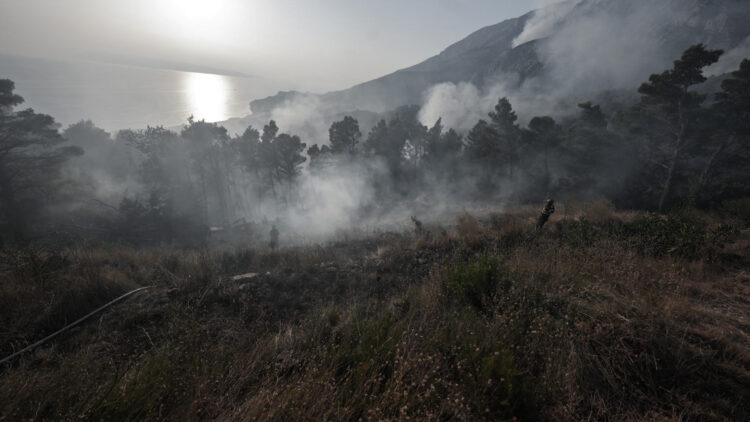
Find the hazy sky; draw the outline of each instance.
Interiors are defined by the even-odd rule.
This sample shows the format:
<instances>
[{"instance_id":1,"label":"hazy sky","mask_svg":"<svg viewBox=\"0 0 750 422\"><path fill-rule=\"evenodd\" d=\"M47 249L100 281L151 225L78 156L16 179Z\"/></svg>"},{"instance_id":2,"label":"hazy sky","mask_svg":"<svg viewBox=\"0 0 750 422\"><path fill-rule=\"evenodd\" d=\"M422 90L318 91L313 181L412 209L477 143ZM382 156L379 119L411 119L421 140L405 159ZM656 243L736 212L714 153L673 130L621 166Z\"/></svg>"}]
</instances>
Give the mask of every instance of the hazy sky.
<instances>
[{"instance_id":1,"label":"hazy sky","mask_svg":"<svg viewBox=\"0 0 750 422\"><path fill-rule=\"evenodd\" d=\"M236 71L274 79L292 88L319 91L344 88L414 64L433 55L479 28L520 15L548 1L510 0L126 0L0 0L0 53L42 57L91 57L104 55L162 60Z\"/></svg>"}]
</instances>

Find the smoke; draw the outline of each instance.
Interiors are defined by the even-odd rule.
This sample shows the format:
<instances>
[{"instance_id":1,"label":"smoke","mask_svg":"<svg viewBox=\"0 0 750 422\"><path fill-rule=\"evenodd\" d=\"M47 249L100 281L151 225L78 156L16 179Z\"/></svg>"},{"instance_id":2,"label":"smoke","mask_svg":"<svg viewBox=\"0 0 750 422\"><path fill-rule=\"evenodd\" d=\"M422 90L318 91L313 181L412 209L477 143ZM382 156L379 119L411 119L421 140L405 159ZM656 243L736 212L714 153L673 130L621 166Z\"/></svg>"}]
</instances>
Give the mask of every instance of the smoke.
<instances>
[{"instance_id":1,"label":"smoke","mask_svg":"<svg viewBox=\"0 0 750 422\"><path fill-rule=\"evenodd\" d=\"M582 0L571 0L560 2L547 0L540 2L542 7L536 10L531 18L526 24L523 31L514 39L512 44L513 48L530 41L546 37L552 34L554 30L576 6Z\"/></svg>"},{"instance_id":2,"label":"smoke","mask_svg":"<svg viewBox=\"0 0 750 422\"><path fill-rule=\"evenodd\" d=\"M592 100L603 90L623 89L632 91L652 73L661 72L702 32L696 32L672 42L664 34L680 25L692 25L689 12L681 11L677 17L670 9L677 0L654 3L643 0L572 0L548 5L533 15L512 44L516 46L535 40L518 51L518 73L504 71L483 76L481 86L468 82L446 82L437 84L424 91L418 120L430 128L440 117L445 128L451 128L465 135L481 119L486 119L500 98L508 97L523 126L534 116L550 115L557 120L577 112L576 102ZM393 157L340 158L326 166L305 166L293 183L279 177L268 182L265 175L236 166L225 173L227 186L209 186L213 193L206 195L203 176L188 168L189 159L179 160L180 166L164 166L165 173L183 174L187 188L179 194L192 200L178 206L196 212L196 203L205 203L205 215L195 218L212 225L224 224L237 218L253 222L259 230L267 230L273 221L287 238L324 239L340 231L358 227L376 228L408 225L411 214L426 219L441 219L460 212L459 207L476 198L502 204L518 192L540 188L536 179L494 175L488 186L470 162L449 175L450 162L433 162L421 180L413 177L420 165L419 153L399 163L397 146ZM274 119L282 132L297 135L308 145L328 143L328 130L331 123L349 113L353 103L335 103L324 96L295 94L248 117L231 122L234 133L242 133L249 123L258 129ZM96 141L85 140L92 153L77 162L75 170L87 169L91 179L99 182L96 197L115 198L133 193L134 176L140 161L128 162L126 151L95 150ZM707 74L719 74L736 69L740 60L750 53L749 36L725 54L721 61L708 70ZM610 173L597 178L608 182L626 173L629 161L620 169L606 168ZM94 162L116 163L112 156L119 156L121 171L114 166L94 168ZM555 174L564 174L562 157L551 168ZM371 124L358 118L364 139ZM541 70L535 73L523 71L538 65ZM141 201L147 192L140 186Z\"/></svg>"},{"instance_id":3,"label":"smoke","mask_svg":"<svg viewBox=\"0 0 750 422\"><path fill-rule=\"evenodd\" d=\"M750 59L750 36L742 41L738 46L728 51L722 56L718 62L710 66L703 71L706 76L717 76L732 72L738 69L743 59Z\"/></svg>"},{"instance_id":4,"label":"smoke","mask_svg":"<svg viewBox=\"0 0 750 422\"><path fill-rule=\"evenodd\" d=\"M444 119L442 123L446 126L462 132L468 131L479 119L484 117L482 111L487 108L488 97L482 95L477 87L472 84L463 82L458 84L450 83L442 83L434 86L426 91L424 104L419 113L418 117L421 123L427 126L431 125L440 118Z\"/></svg>"},{"instance_id":5,"label":"smoke","mask_svg":"<svg viewBox=\"0 0 750 422\"><path fill-rule=\"evenodd\" d=\"M278 106L272 109L268 118L276 121L278 125L284 132L299 135L309 146L315 143L322 144L327 144L328 130L331 122L327 120L327 111L318 96L310 95L295 95Z\"/></svg>"},{"instance_id":6,"label":"smoke","mask_svg":"<svg viewBox=\"0 0 750 422\"><path fill-rule=\"evenodd\" d=\"M619 89L635 87L649 75L668 67L681 51L670 51L662 41L660 32L669 21L671 11L663 4L655 4L639 1L631 2L625 5L611 3L607 5L595 1L583 3L559 27L554 36L539 44L537 52L545 68L543 89L550 91L556 98L584 93L588 94L607 89Z\"/></svg>"},{"instance_id":7,"label":"smoke","mask_svg":"<svg viewBox=\"0 0 750 422\"><path fill-rule=\"evenodd\" d=\"M290 205L278 200L266 200L263 204L262 215L273 216L283 230L296 236L314 239L323 239L341 230L349 229L359 224L359 216L362 208L375 201L374 180L387 177L387 168L375 159L367 162L337 162L335 166L313 171L307 168L296 182L290 196L293 200Z\"/></svg>"},{"instance_id":8,"label":"smoke","mask_svg":"<svg viewBox=\"0 0 750 422\"><path fill-rule=\"evenodd\" d=\"M517 75L504 73L487 78L483 85L442 83L429 88L424 95L424 104L420 112L420 120L426 125L441 117L446 125L466 133L480 118L485 118L499 98L507 97L518 114L520 123L525 123L534 116L549 115L558 118L577 112L575 103L595 99L602 91L633 90L651 74L665 70L693 40L689 36L668 42L665 33L692 15L686 11L677 17L669 2L650 2L639 0L620 2L609 0L572 0L548 5L537 11L514 41L514 47L533 40L539 40L534 46L542 70L523 80ZM746 42L722 62L735 69L740 57L748 49Z\"/></svg>"}]
</instances>

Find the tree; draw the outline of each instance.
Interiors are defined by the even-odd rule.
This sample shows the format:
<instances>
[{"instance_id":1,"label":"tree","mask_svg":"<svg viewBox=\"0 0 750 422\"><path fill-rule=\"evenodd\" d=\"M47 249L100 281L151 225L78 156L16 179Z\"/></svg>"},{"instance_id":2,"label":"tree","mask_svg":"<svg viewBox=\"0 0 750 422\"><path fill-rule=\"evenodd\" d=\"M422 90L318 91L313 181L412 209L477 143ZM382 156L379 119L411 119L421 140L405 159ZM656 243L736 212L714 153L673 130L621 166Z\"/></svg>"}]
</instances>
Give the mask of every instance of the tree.
<instances>
[{"instance_id":1,"label":"tree","mask_svg":"<svg viewBox=\"0 0 750 422\"><path fill-rule=\"evenodd\" d=\"M561 129L552 117L546 116L536 116L529 122L526 134L528 144L536 149L540 152L542 159L543 173L540 184L546 196L548 195L552 179L551 176L549 158L550 152L560 144L562 139Z\"/></svg>"},{"instance_id":2,"label":"tree","mask_svg":"<svg viewBox=\"0 0 750 422\"><path fill-rule=\"evenodd\" d=\"M728 184L736 184L745 185L748 177L747 161L750 157L750 60L746 59L741 62L739 69L733 72L730 77L721 82L721 91L715 95L716 101L712 107L714 125L713 130L715 135L710 137L712 150L706 160L696 185L696 196L700 196L714 176L719 176L726 182L719 186L712 186L712 196L718 196L720 190L726 189ZM739 194L746 194L747 187L745 191Z\"/></svg>"},{"instance_id":3,"label":"tree","mask_svg":"<svg viewBox=\"0 0 750 422\"><path fill-rule=\"evenodd\" d=\"M484 167L488 169L495 166L501 153L499 146L497 134L491 125L487 121L480 119L470 131L467 136L467 141L466 150L469 158L480 163Z\"/></svg>"},{"instance_id":4,"label":"tree","mask_svg":"<svg viewBox=\"0 0 750 422\"><path fill-rule=\"evenodd\" d=\"M467 135L467 141L466 148L467 158L476 165L480 173L480 190L487 191L494 189L493 177L497 172L498 165L502 159L501 154L502 154L498 140L498 136L494 129L487 121L480 119Z\"/></svg>"},{"instance_id":5,"label":"tree","mask_svg":"<svg viewBox=\"0 0 750 422\"><path fill-rule=\"evenodd\" d=\"M595 129L604 129L608 125L606 117L601 109L600 105L595 105L588 101L577 105L580 110L580 115L578 121L573 125L592 130Z\"/></svg>"},{"instance_id":6,"label":"tree","mask_svg":"<svg viewBox=\"0 0 750 422\"><path fill-rule=\"evenodd\" d=\"M86 152L83 156L74 158L68 161L64 167L64 174L77 182L78 186L87 186L93 195L102 200L109 202L119 199L129 185L136 166L132 149L122 142L115 142L109 133L93 124L90 120L83 120L71 125L62 132L62 136L67 139L70 145L78 146Z\"/></svg>"},{"instance_id":7,"label":"tree","mask_svg":"<svg viewBox=\"0 0 750 422\"><path fill-rule=\"evenodd\" d=\"M202 210L203 198L192 182L191 166L192 160L183 140L178 134L161 126L153 127L149 126L144 130L121 130L116 137L116 143L130 146L140 153L137 180L143 187L143 191L131 197L123 195L118 208L122 226L117 235L121 236L138 235L133 240L172 239L202 232L196 228L205 226L206 222L204 213L196 214L196 210Z\"/></svg>"},{"instance_id":8,"label":"tree","mask_svg":"<svg viewBox=\"0 0 750 422\"><path fill-rule=\"evenodd\" d=\"M367 152L374 155L387 156L391 148L388 148L386 142L388 135L388 125L385 119L381 119L370 131L364 145L366 153Z\"/></svg>"},{"instance_id":9,"label":"tree","mask_svg":"<svg viewBox=\"0 0 750 422\"><path fill-rule=\"evenodd\" d=\"M177 191L189 183L189 174L186 170L189 165L188 158L183 147L183 143L178 134L160 126L154 127L149 126L144 130L124 130L117 133L116 142L121 144L130 145L143 155L139 165L138 180L144 187L149 196L168 197L170 201Z\"/></svg>"},{"instance_id":10,"label":"tree","mask_svg":"<svg viewBox=\"0 0 750 422\"><path fill-rule=\"evenodd\" d=\"M302 164L307 160L302 154L306 147L306 144L302 142L298 136L282 133L276 137L272 144L277 158L274 170L277 180L281 186L286 186L286 194L284 198L287 203L289 202L289 197L294 182L300 173Z\"/></svg>"},{"instance_id":11,"label":"tree","mask_svg":"<svg viewBox=\"0 0 750 422\"><path fill-rule=\"evenodd\" d=\"M308 148L307 153L310 159L310 164L309 166L311 171L318 171L326 168L330 166L333 157L333 153L331 148L327 145L320 146L316 144Z\"/></svg>"},{"instance_id":12,"label":"tree","mask_svg":"<svg viewBox=\"0 0 750 422\"><path fill-rule=\"evenodd\" d=\"M83 154L81 147L63 145L67 142L58 131L58 126L51 116L35 113L32 109L14 110L16 106L23 103L23 98L14 93L14 82L3 78L0 82L0 217L11 232L21 235L27 232L32 214L41 209L42 205L56 193L62 181L61 174L61 166L71 157Z\"/></svg>"},{"instance_id":13,"label":"tree","mask_svg":"<svg viewBox=\"0 0 750 422\"><path fill-rule=\"evenodd\" d=\"M611 171L612 167L622 168L624 152L623 147L616 135L607 129L608 124L607 119L600 107L589 102L585 102L577 105L580 111L579 117L570 124L561 144L561 150L562 166L566 172L561 182L565 181L566 188L579 194L594 191L599 192L612 188L612 184L621 184L621 173Z\"/></svg>"},{"instance_id":14,"label":"tree","mask_svg":"<svg viewBox=\"0 0 750 422\"><path fill-rule=\"evenodd\" d=\"M516 114L507 98L500 98L493 111L488 114L491 126L498 138L498 149L502 152L511 180L514 176L514 169L518 165L521 130L516 122L517 118Z\"/></svg>"},{"instance_id":15,"label":"tree","mask_svg":"<svg viewBox=\"0 0 750 422\"><path fill-rule=\"evenodd\" d=\"M273 142L278 160L276 168L278 182L285 182L290 185L300 173L301 165L307 160L302 154L306 147L306 144L302 142L298 136L281 133Z\"/></svg>"},{"instance_id":16,"label":"tree","mask_svg":"<svg viewBox=\"0 0 750 422\"><path fill-rule=\"evenodd\" d=\"M273 143L278 133L279 129L275 121L271 119L268 124L264 125L259 146L258 156L259 158L258 167L261 174L260 180L262 193L261 197L265 196L265 193L270 192L276 197L276 181L277 177L276 170L279 160L276 150Z\"/></svg>"},{"instance_id":17,"label":"tree","mask_svg":"<svg viewBox=\"0 0 750 422\"><path fill-rule=\"evenodd\" d=\"M332 123L329 132L330 148L334 154L344 153L353 154L361 136L358 121L350 116L345 116L343 120Z\"/></svg>"},{"instance_id":18,"label":"tree","mask_svg":"<svg viewBox=\"0 0 750 422\"><path fill-rule=\"evenodd\" d=\"M219 224L226 225L231 221L228 199L227 171L229 167L228 158L226 154L229 138L225 128L214 123L205 122L205 120L195 121L191 116L188 120L188 125L181 131L181 137L185 140L195 171L198 173L203 200L204 222L207 226L210 222L212 203L217 208Z\"/></svg>"},{"instance_id":19,"label":"tree","mask_svg":"<svg viewBox=\"0 0 750 422\"><path fill-rule=\"evenodd\" d=\"M248 172L258 175L262 159L260 148L261 139L259 131L251 126L248 126L241 136L236 139L234 143L237 149L241 166Z\"/></svg>"},{"instance_id":20,"label":"tree","mask_svg":"<svg viewBox=\"0 0 750 422\"><path fill-rule=\"evenodd\" d=\"M426 138L424 156L425 166L425 171L431 172L436 179L445 181L456 180L458 171L460 155L463 147L463 143L462 136L457 133L453 128L443 133L442 119L438 119L432 127L427 131Z\"/></svg>"},{"instance_id":21,"label":"tree","mask_svg":"<svg viewBox=\"0 0 750 422\"><path fill-rule=\"evenodd\" d=\"M679 60L674 61L673 68L658 74L652 74L647 82L642 84L638 91L641 95L641 102L635 106L641 118L645 120L651 141L651 154L656 164L665 171L658 200L658 210L663 212L673 187L676 171L684 153L693 139L692 132L705 110L701 106L706 97L689 89L707 80L702 72L703 68L716 62L722 54L722 50L708 50L700 43L687 49Z\"/></svg>"}]
</instances>

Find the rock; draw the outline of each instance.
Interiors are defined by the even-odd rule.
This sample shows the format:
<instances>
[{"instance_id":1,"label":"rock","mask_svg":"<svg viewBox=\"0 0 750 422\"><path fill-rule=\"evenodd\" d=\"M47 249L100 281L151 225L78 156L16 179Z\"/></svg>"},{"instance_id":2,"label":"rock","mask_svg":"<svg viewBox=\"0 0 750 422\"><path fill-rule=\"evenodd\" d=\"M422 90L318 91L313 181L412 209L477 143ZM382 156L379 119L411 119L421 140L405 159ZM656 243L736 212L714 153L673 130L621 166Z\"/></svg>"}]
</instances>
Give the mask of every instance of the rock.
<instances>
[{"instance_id":1,"label":"rock","mask_svg":"<svg viewBox=\"0 0 750 422\"><path fill-rule=\"evenodd\" d=\"M253 279L257 277L259 273L244 273L246 274L237 275L232 277L232 281L237 282L245 282Z\"/></svg>"}]
</instances>

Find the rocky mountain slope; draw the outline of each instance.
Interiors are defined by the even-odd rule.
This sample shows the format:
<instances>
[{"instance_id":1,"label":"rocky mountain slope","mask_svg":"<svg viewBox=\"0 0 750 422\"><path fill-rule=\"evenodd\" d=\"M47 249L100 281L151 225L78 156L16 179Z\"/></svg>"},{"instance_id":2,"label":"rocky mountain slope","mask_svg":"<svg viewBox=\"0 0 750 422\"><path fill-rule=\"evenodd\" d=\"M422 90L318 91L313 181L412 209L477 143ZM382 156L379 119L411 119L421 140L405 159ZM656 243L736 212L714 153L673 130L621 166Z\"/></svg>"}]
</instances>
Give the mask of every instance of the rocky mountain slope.
<instances>
[{"instance_id":1,"label":"rocky mountain slope","mask_svg":"<svg viewBox=\"0 0 750 422\"><path fill-rule=\"evenodd\" d=\"M750 2L738 0L669 0L661 2L642 0L574 0L556 4L479 30L450 46L438 55L413 66L346 89L320 95L286 92L251 102L252 113L265 114L296 100L314 98L320 109L340 112L355 110L385 111L402 105L422 103L426 89L440 83L470 82L483 91L501 82L508 89L526 89L533 87L535 93L557 90L564 85L566 93L591 90L634 87L647 76L668 66L688 46L701 42L712 48L721 48L740 58L744 52L733 51L739 48L750 52Z\"/></svg>"}]
</instances>

